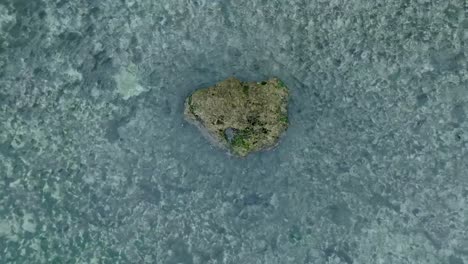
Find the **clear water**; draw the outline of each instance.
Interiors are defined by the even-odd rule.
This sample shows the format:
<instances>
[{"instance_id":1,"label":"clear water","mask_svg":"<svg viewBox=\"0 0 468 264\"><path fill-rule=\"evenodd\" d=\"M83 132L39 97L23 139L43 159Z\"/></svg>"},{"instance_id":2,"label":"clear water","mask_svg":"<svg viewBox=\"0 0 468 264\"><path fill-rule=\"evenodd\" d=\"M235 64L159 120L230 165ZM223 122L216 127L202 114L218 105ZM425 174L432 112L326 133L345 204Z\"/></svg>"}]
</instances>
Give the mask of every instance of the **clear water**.
<instances>
[{"instance_id":1,"label":"clear water","mask_svg":"<svg viewBox=\"0 0 468 264\"><path fill-rule=\"evenodd\" d=\"M390 263L468 263L467 217L468 181L468 124L466 118L468 97L467 36L466 1L298 1L153 1L49 1L2 0L0 4L0 253L0 263ZM243 80L261 80L274 76L281 78L291 90L290 127L277 148L238 159L210 145L196 129L183 120L183 100L194 89L213 84L230 76L236 76Z\"/></svg>"}]
</instances>

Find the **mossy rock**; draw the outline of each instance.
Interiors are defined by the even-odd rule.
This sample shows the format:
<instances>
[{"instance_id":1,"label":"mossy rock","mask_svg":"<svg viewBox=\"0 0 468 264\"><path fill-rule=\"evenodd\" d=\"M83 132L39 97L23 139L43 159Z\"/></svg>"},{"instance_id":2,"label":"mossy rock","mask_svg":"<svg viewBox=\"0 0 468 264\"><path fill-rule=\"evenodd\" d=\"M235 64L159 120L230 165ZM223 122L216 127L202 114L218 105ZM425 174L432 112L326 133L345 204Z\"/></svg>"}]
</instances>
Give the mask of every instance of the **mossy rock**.
<instances>
[{"instance_id":1,"label":"mossy rock","mask_svg":"<svg viewBox=\"0 0 468 264\"><path fill-rule=\"evenodd\" d=\"M211 87L196 90L186 99L184 113L187 120L197 125L204 135L219 146L227 148L234 154L240 156L245 156L252 152L272 148L277 144L280 137L288 127L288 115L287 111L288 97L288 90L282 81L276 78L260 82L242 82L235 78L231 77Z\"/></svg>"}]
</instances>

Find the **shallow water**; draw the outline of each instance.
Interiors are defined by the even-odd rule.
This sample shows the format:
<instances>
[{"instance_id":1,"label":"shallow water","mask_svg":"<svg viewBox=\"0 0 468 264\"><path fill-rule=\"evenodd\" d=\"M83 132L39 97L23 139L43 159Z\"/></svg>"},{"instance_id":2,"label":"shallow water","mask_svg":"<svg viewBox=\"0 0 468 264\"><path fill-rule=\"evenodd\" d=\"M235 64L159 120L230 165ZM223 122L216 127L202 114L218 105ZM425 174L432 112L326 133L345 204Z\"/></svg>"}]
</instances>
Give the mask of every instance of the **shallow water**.
<instances>
[{"instance_id":1,"label":"shallow water","mask_svg":"<svg viewBox=\"0 0 468 264\"><path fill-rule=\"evenodd\" d=\"M135 1L48 1L2 0L0 4L0 253L0 263L372 263L468 263L468 161L468 125L466 115L468 104L467 30L466 3L460 0L450 1L259 1ZM245 159L233 158L209 143L196 128L183 120L183 100L195 89L211 85L231 75L246 81L266 79L273 76L282 78L291 91L289 114L290 127L275 150L251 154Z\"/></svg>"}]
</instances>

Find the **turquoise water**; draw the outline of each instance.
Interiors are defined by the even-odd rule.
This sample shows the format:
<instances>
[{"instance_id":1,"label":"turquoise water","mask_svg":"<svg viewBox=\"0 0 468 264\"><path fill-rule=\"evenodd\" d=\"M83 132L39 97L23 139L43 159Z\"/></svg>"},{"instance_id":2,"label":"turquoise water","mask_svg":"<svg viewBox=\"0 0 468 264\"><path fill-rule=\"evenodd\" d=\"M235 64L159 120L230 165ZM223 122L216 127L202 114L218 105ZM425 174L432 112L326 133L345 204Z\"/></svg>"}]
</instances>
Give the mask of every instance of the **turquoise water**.
<instances>
[{"instance_id":1,"label":"turquoise water","mask_svg":"<svg viewBox=\"0 0 468 264\"><path fill-rule=\"evenodd\" d=\"M0 9L0 263L273 263L440 263L459 264L468 263L468 161L468 128L467 5L465 1L359 1L242 1L129 1L48 1L2 0ZM210 145L197 129L183 120L183 101L193 90L210 85L233 75L245 81L266 79L273 76L282 78L291 91L289 114L290 127L276 149L251 155L244 159L235 158Z\"/></svg>"}]
</instances>

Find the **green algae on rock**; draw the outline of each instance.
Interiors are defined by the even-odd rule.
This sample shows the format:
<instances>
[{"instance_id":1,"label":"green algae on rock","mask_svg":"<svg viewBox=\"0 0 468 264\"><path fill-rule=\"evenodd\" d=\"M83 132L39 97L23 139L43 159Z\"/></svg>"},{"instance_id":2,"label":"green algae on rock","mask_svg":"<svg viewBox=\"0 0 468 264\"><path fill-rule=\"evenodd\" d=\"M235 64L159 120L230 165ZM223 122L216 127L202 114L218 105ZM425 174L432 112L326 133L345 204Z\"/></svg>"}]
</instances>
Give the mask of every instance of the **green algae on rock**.
<instances>
[{"instance_id":1,"label":"green algae on rock","mask_svg":"<svg viewBox=\"0 0 468 264\"><path fill-rule=\"evenodd\" d=\"M228 149L234 154L243 157L252 152L274 147L283 133L288 127L287 105L288 101L288 90L282 81L276 78L260 82L242 82L236 78L231 77L211 87L196 90L185 100L185 116L188 121L195 124L211 141L220 146Z\"/></svg>"}]
</instances>

